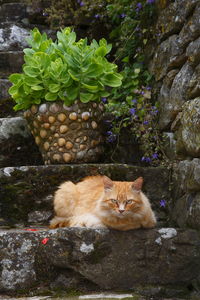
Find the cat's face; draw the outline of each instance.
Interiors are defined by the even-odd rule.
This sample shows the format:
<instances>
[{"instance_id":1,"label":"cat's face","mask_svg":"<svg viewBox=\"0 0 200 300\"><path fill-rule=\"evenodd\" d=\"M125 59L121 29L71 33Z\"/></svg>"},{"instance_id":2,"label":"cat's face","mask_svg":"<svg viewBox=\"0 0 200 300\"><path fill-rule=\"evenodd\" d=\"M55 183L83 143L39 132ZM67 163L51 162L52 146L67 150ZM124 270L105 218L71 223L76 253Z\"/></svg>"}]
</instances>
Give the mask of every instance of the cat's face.
<instances>
[{"instance_id":1,"label":"cat's face","mask_svg":"<svg viewBox=\"0 0 200 300\"><path fill-rule=\"evenodd\" d=\"M116 214L120 217L124 216L131 213L135 213L139 212L143 204L140 193L143 181L142 177L140 177L133 182L121 182L111 181L108 177L104 177L104 184L105 194L102 205L103 205L104 209L110 210L112 213Z\"/></svg>"}]
</instances>

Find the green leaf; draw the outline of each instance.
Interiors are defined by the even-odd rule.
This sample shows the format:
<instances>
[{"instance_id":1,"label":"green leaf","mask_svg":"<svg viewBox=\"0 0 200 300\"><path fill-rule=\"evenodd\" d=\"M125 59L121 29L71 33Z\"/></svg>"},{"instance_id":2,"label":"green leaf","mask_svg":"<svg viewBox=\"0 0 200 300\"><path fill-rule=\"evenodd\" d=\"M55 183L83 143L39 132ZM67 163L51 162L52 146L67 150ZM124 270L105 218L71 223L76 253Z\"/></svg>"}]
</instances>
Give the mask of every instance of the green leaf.
<instances>
[{"instance_id":1,"label":"green leaf","mask_svg":"<svg viewBox=\"0 0 200 300\"><path fill-rule=\"evenodd\" d=\"M72 87L69 87L66 89L67 97L69 100L75 100L78 96L79 91L79 87L75 86L70 86Z\"/></svg>"},{"instance_id":2,"label":"green leaf","mask_svg":"<svg viewBox=\"0 0 200 300\"><path fill-rule=\"evenodd\" d=\"M87 70L84 71L84 75L88 77L95 77L100 76L103 72L103 67L99 64L92 63L87 69Z\"/></svg>"},{"instance_id":3,"label":"green leaf","mask_svg":"<svg viewBox=\"0 0 200 300\"><path fill-rule=\"evenodd\" d=\"M105 90L106 91L101 91L100 93L101 97L108 97L110 94L110 92L109 92Z\"/></svg>"},{"instance_id":4,"label":"green leaf","mask_svg":"<svg viewBox=\"0 0 200 300\"><path fill-rule=\"evenodd\" d=\"M49 91L52 93L57 93L60 89L60 85L58 84L51 84L47 87L49 87Z\"/></svg>"},{"instance_id":5,"label":"green leaf","mask_svg":"<svg viewBox=\"0 0 200 300\"><path fill-rule=\"evenodd\" d=\"M29 76L32 77L37 77L39 75L40 71L38 68L28 66L24 66L23 69L24 73Z\"/></svg>"},{"instance_id":6,"label":"green leaf","mask_svg":"<svg viewBox=\"0 0 200 300\"><path fill-rule=\"evenodd\" d=\"M88 103L88 102L93 100L94 99L94 95L89 93L80 93L80 101L84 103Z\"/></svg>"},{"instance_id":7,"label":"green leaf","mask_svg":"<svg viewBox=\"0 0 200 300\"><path fill-rule=\"evenodd\" d=\"M105 85L113 87L117 87L121 85L122 77L120 74L108 74L102 78L102 81Z\"/></svg>"},{"instance_id":8,"label":"green leaf","mask_svg":"<svg viewBox=\"0 0 200 300\"><path fill-rule=\"evenodd\" d=\"M25 79L25 83L30 86L34 86L39 84L43 82L42 81L36 78L32 77L30 77L26 76Z\"/></svg>"},{"instance_id":9,"label":"green leaf","mask_svg":"<svg viewBox=\"0 0 200 300\"><path fill-rule=\"evenodd\" d=\"M49 93L51 92L47 93L45 96L45 99L48 101L55 101L58 97L58 95L53 93Z\"/></svg>"},{"instance_id":10,"label":"green leaf","mask_svg":"<svg viewBox=\"0 0 200 300\"><path fill-rule=\"evenodd\" d=\"M95 85L96 86L85 84L86 83L81 83L82 86L90 91L96 92L99 91L99 87Z\"/></svg>"},{"instance_id":11,"label":"green leaf","mask_svg":"<svg viewBox=\"0 0 200 300\"><path fill-rule=\"evenodd\" d=\"M106 47L103 46L99 47L97 50L96 48L95 54L98 56L102 56L103 57L107 54L107 50Z\"/></svg>"},{"instance_id":12,"label":"green leaf","mask_svg":"<svg viewBox=\"0 0 200 300\"><path fill-rule=\"evenodd\" d=\"M15 86L11 86L8 91L11 96L12 96L18 92L18 86L14 85Z\"/></svg>"},{"instance_id":13,"label":"green leaf","mask_svg":"<svg viewBox=\"0 0 200 300\"><path fill-rule=\"evenodd\" d=\"M127 56L123 58L122 61L123 62L127 62L128 64L129 60L129 56Z\"/></svg>"},{"instance_id":14,"label":"green leaf","mask_svg":"<svg viewBox=\"0 0 200 300\"><path fill-rule=\"evenodd\" d=\"M45 89L44 88L44 87L37 85L35 86L31 86L31 89L37 91Z\"/></svg>"},{"instance_id":15,"label":"green leaf","mask_svg":"<svg viewBox=\"0 0 200 300\"><path fill-rule=\"evenodd\" d=\"M22 74L14 73L8 77L10 78L9 79L12 83L17 84L22 78Z\"/></svg>"},{"instance_id":16,"label":"green leaf","mask_svg":"<svg viewBox=\"0 0 200 300\"><path fill-rule=\"evenodd\" d=\"M68 70L69 75L70 75L73 80L77 81L81 80L76 76L78 76L74 71L70 70Z\"/></svg>"}]
</instances>

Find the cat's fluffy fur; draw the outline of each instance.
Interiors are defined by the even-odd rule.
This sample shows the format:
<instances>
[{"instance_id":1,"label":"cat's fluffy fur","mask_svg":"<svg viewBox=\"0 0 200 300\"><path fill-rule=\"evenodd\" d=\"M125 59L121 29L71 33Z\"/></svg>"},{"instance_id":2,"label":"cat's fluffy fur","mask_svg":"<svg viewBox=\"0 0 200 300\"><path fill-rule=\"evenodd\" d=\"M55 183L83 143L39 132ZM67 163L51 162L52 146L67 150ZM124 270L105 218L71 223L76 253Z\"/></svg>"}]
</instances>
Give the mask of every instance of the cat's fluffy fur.
<instances>
[{"instance_id":1,"label":"cat's fluffy fur","mask_svg":"<svg viewBox=\"0 0 200 300\"><path fill-rule=\"evenodd\" d=\"M148 199L141 190L144 178L140 177L133 182L129 182L113 181L107 177L98 175L87 177L82 181L76 184L69 181L62 184L55 193L54 204L55 217L51 221L50 228L65 227L90 227L94 228L107 227L122 230L128 230L142 227L145 228L150 228L154 227L156 223L156 219Z\"/></svg>"}]
</instances>

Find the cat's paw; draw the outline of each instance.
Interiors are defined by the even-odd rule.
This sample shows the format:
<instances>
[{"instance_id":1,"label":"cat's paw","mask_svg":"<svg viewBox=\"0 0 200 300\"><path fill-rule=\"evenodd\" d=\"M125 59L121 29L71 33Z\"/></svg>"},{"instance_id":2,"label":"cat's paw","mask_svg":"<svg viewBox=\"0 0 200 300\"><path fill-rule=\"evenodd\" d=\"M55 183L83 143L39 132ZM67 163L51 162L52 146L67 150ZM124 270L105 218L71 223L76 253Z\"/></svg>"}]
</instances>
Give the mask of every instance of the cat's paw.
<instances>
[{"instance_id":1,"label":"cat's paw","mask_svg":"<svg viewBox=\"0 0 200 300\"><path fill-rule=\"evenodd\" d=\"M105 228L107 227L103 224L101 222L97 217L91 214L87 214L73 218L70 222L70 227L84 227L97 229L100 228Z\"/></svg>"},{"instance_id":2,"label":"cat's paw","mask_svg":"<svg viewBox=\"0 0 200 300\"><path fill-rule=\"evenodd\" d=\"M59 217L54 217L50 222L49 228L52 229L64 227L69 227L69 220L65 218Z\"/></svg>"}]
</instances>

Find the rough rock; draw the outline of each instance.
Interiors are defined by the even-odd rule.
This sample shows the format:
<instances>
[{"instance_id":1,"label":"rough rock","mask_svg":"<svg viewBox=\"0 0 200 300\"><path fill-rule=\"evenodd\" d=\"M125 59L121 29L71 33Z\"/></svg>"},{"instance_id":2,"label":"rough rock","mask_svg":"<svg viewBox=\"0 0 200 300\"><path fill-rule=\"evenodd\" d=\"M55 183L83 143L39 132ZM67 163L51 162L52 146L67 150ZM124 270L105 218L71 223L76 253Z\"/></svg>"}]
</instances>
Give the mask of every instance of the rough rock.
<instances>
[{"instance_id":1,"label":"rough rock","mask_svg":"<svg viewBox=\"0 0 200 300\"><path fill-rule=\"evenodd\" d=\"M182 106L186 100L189 100L186 97L186 92L189 86L189 84L193 74L193 68L187 63L185 63L179 72L178 72L173 81L170 92L170 97L169 101L171 106L171 119L172 121L177 114L177 113L182 110Z\"/></svg>"},{"instance_id":2,"label":"rough rock","mask_svg":"<svg viewBox=\"0 0 200 300\"><path fill-rule=\"evenodd\" d=\"M173 132L163 132L164 137L164 141L163 145L165 154L170 160L172 160L176 159L176 142L175 137Z\"/></svg>"},{"instance_id":3,"label":"rough rock","mask_svg":"<svg viewBox=\"0 0 200 300\"><path fill-rule=\"evenodd\" d=\"M156 51L152 62L150 66L150 70L155 76L156 81L160 80L166 75L169 70L176 68L181 67L186 60L186 56L184 52L184 49L180 46L179 41L179 36L175 34L174 34L160 44L155 51Z\"/></svg>"},{"instance_id":4,"label":"rough rock","mask_svg":"<svg viewBox=\"0 0 200 300\"><path fill-rule=\"evenodd\" d=\"M186 154L192 157L200 157L200 98L196 98L196 99L189 101L186 102L183 107L181 122L181 126L177 134L177 153L182 152L183 152L183 148L181 147L184 147ZM181 146L180 148L180 144L182 144Z\"/></svg>"},{"instance_id":5,"label":"rough rock","mask_svg":"<svg viewBox=\"0 0 200 300\"><path fill-rule=\"evenodd\" d=\"M199 211L200 203L200 159L196 158L192 160L185 160L180 162L174 170L173 181L173 187L174 193L173 191L174 206L172 210L172 218L175 224L181 227L185 228L189 226L190 228L194 228L199 230L200 226L200 209Z\"/></svg>"},{"instance_id":6,"label":"rough rock","mask_svg":"<svg viewBox=\"0 0 200 300\"><path fill-rule=\"evenodd\" d=\"M200 74L200 63L195 69L187 88L186 95L186 96L188 99L192 99L200 96L200 80L199 82ZM200 54L200 51L199 52Z\"/></svg>"},{"instance_id":7,"label":"rough rock","mask_svg":"<svg viewBox=\"0 0 200 300\"><path fill-rule=\"evenodd\" d=\"M170 200L170 193L168 189L169 185L169 173L170 171L163 167L149 167L149 168L123 164L82 164L80 165L55 165L32 167L34 166L18 167L9 167L0 169L0 196L1 200L0 213L0 217L7 220L9 224L23 223L27 224L29 214L35 212L52 211L52 196L58 187L58 185L65 181L70 180L76 182L86 176L91 175L104 174L115 180L128 181L132 181L140 176L144 176L144 186L143 190L150 199L153 206L157 213L158 220L166 224ZM159 206L162 199L166 200L167 204L165 208ZM46 224L47 219L44 219Z\"/></svg>"},{"instance_id":8,"label":"rough rock","mask_svg":"<svg viewBox=\"0 0 200 300\"><path fill-rule=\"evenodd\" d=\"M24 63L23 58L23 52L21 51L9 51L7 52L0 52L0 76L4 78L10 74L13 73L17 72L21 72L22 64Z\"/></svg>"},{"instance_id":9,"label":"rough rock","mask_svg":"<svg viewBox=\"0 0 200 300\"><path fill-rule=\"evenodd\" d=\"M0 161L0 167L14 166L19 165L27 165L34 164L38 161L38 164L42 164L42 159L34 140L30 133L29 129L28 129L26 120L21 117L16 117L12 118L0 118L0 146L1 150ZM26 154L29 153L29 155Z\"/></svg>"},{"instance_id":10,"label":"rough rock","mask_svg":"<svg viewBox=\"0 0 200 300\"><path fill-rule=\"evenodd\" d=\"M0 22L11 21L15 21L20 20L26 17L26 5L18 2L19 3L3 3L0 7Z\"/></svg>"},{"instance_id":11,"label":"rough rock","mask_svg":"<svg viewBox=\"0 0 200 300\"><path fill-rule=\"evenodd\" d=\"M187 17L189 16L194 7L198 2L198 0L190 0L192 1L184 0L179 0L172 3L164 10L162 10L157 21L156 26L160 33L160 39L163 39L162 40L171 35L179 32L183 26Z\"/></svg>"},{"instance_id":12,"label":"rough rock","mask_svg":"<svg viewBox=\"0 0 200 300\"><path fill-rule=\"evenodd\" d=\"M5 139L9 139L12 136L16 135L20 135L24 137L25 138L30 136L30 131L28 130L27 123L25 119L21 117L16 117L14 118L4 118L0 119L0 140L1 142L5 140Z\"/></svg>"},{"instance_id":13,"label":"rough rock","mask_svg":"<svg viewBox=\"0 0 200 300\"><path fill-rule=\"evenodd\" d=\"M196 193L194 192L192 193L188 193L183 196L176 201L173 211L172 216L173 221L174 219L174 223L182 228L191 228L199 230L200 228L200 192Z\"/></svg>"},{"instance_id":14,"label":"rough rock","mask_svg":"<svg viewBox=\"0 0 200 300\"><path fill-rule=\"evenodd\" d=\"M200 51L200 37L190 43L187 48L186 50L186 54L188 58L189 63L193 66L195 66L200 63L200 59L199 55Z\"/></svg>"},{"instance_id":15,"label":"rough rock","mask_svg":"<svg viewBox=\"0 0 200 300\"><path fill-rule=\"evenodd\" d=\"M0 291L9 293L15 291L20 291L40 286L45 282L46 286L51 286L51 282L55 281L63 272L66 277L66 272L72 270L84 279L102 289L131 290L140 286L169 286L173 287L178 286L183 289L187 286L191 286L193 281L199 275L200 259L200 247L199 234L194 230L185 230L170 228L165 228L150 230L135 230L127 232L123 232L107 230L98 230L74 228L66 229L48 230L39 230L34 232L22 230L1 231L0 249L1 263ZM68 288L66 280L65 290Z\"/></svg>"},{"instance_id":16,"label":"rough rock","mask_svg":"<svg viewBox=\"0 0 200 300\"><path fill-rule=\"evenodd\" d=\"M30 35L28 30L25 29L20 26L13 24L6 24L5 28L1 28L0 31L0 51L12 51L21 50L26 47L28 46L26 40L26 38Z\"/></svg>"},{"instance_id":17,"label":"rough rock","mask_svg":"<svg viewBox=\"0 0 200 300\"><path fill-rule=\"evenodd\" d=\"M199 2L193 14L188 21L184 26L181 31L179 35L179 42L180 46L184 48L188 46L188 44L198 38L200 34L200 21L199 17L200 11L200 5Z\"/></svg>"},{"instance_id":18,"label":"rough rock","mask_svg":"<svg viewBox=\"0 0 200 300\"><path fill-rule=\"evenodd\" d=\"M175 114L173 114L173 108L172 104L170 100L170 92L173 81L175 77L179 71L178 69L174 69L167 73L166 77L164 78L163 83L158 96L158 102L160 103L159 116L159 128L162 130L168 130L170 126L172 120Z\"/></svg>"},{"instance_id":19,"label":"rough rock","mask_svg":"<svg viewBox=\"0 0 200 300\"><path fill-rule=\"evenodd\" d=\"M8 94L8 90L11 85L11 81L10 83L9 80L5 79L0 79L0 101L3 101L1 100L10 98L10 95Z\"/></svg>"},{"instance_id":20,"label":"rough rock","mask_svg":"<svg viewBox=\"0 0 200 300\"><path fill-rule=\"evenodd\" d=\"M187 191L192 192L200 192L200 159L196 158L192 159L194 160L184 160L180 162L175 170L176 183L175 184L178 188L178 192L182 195L186 193Z\"/></svg>"}]
</instances>

